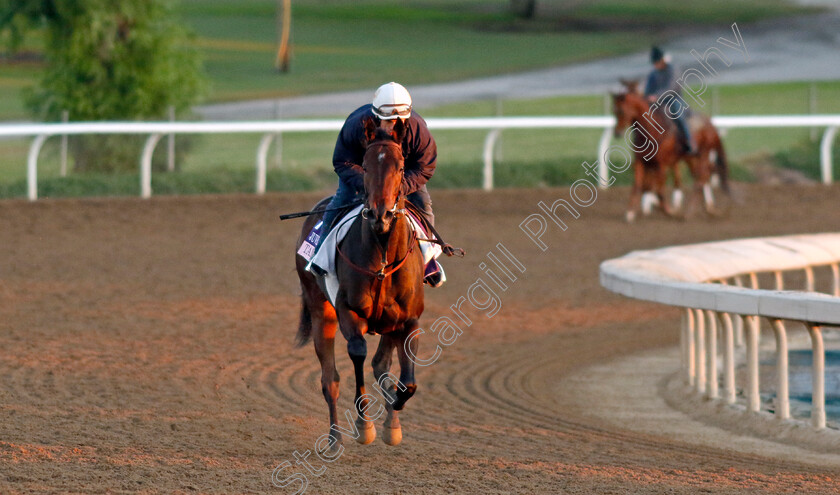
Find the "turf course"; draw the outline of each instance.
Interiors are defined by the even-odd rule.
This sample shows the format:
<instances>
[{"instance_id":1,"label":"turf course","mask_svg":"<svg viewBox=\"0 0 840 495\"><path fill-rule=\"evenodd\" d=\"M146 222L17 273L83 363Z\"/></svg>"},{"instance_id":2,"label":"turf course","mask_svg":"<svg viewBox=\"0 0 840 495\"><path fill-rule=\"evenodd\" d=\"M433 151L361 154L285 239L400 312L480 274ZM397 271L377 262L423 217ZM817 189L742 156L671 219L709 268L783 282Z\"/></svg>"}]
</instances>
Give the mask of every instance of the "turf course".
<instances>
[{"instance_id":1,"label":"turf course","mask_svg":"<svg viewBox=\"0 0 840 495\"><path fill-rule=\"evenodd\" d=\"M580 4L573 10L541 7L536 20L523 21L507 13L508 0L415 0L411 2L372 0L351 3L337 0L293 0L294 57L290 74L275 73L276 1L266 0L181 0L174 10L195 33L194 45L202 52L211 86L210 101L283 96L373 87L385 79L396 79L408 85L461 79L556 65L640 50L683 29L738 19L742 22L805 11L782 0L713 0L672 4L665 8L654 0L595 0ZM534 186L563 184L581 176L580 162L593 159L600 131L536 131L505 131L497 153L496 185L503 186ZM253 190L254 158L259 136L179 136L178 149L189 148L176 174L155 173L155 193L247 191ZM331 133L283 136L281 151L270 153L269 190L335 187L330 161L335 136ZM750 167L760 161L778 162L817 176L809 130L736 130L726 138L736 177L750 178ZM717 87L716 112L722 114L808 113L810 84L798 83ZM488 101L423 110L426 117L508 115L597 115L605 113L604 95L530 100ZM440 157L433 187L476 187L480 182L483 131L436 132ZM46 196L137 194L137 174L82 175L67 179L58 178L58 138L52 138L41 153L39 179ZM18 92L37 79L39 62L0 65L0 119L26 118ZM0 197L24 195L25 163L29 140L0 141ZM840 83L817 83L818 113L840 112ZM36 53L41 43L36 34L24 46ZM160 155L166 150L164 141L157 147Z\"/></svg>"}]
</instances>

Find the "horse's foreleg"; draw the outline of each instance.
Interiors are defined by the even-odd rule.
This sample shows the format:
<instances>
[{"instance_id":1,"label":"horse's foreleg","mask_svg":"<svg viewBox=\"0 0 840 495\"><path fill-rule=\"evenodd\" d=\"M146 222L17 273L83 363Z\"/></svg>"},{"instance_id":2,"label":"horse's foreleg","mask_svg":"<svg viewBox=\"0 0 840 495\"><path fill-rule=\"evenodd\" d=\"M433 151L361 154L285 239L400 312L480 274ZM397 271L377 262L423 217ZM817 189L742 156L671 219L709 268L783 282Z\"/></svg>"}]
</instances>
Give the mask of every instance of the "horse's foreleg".
<instances>
[{"instance_id":1,"label":"horse's foreleg","mask_svg":"<svg viewBox=\"0 0 840 495\"><path fill-rule=\"evenodd\" d=\"M335 428L338 419L337 412L337 402L339 395L339 386L340 378L335 366L334 343L337 327L337 323L334 312L328 303L323 303L326 310L317 315L313 314L314 346L321 365L321 380L322 392L327 403L330 417L330 435L332 448L336 450L342 441L341 433Z\"/></svg>"},{"instance_id":2,"label":"horse's foreleg","mask_svg":"<svg viewBox=\"0 0 840 495\"><path fill-rule=\"evenodd\" d=\"M374 441L376 434L375 427L366 414L371 401L365 393L364 366L367 354L367 345L364 335L367 329L367 321L360 317L354 312L340 305L339 316L339 322L342 333L347 340L347 350L354 367L355 385L354 405L357 413L355 424L358 434L355 438L359 444L368 444Z\"/></svg>"},{"instance_id":3,"label":"horse's foreleg","mask_svg":"<svg viewBox=\"0 0 840 495\"><path fill-rule=\"evenodd\" d=\"M717 213L715 206L714 198L710 182L703 185L703 195L705 208L707 213L711 215L716 215Z\"/></svg>"},{"instance_id":4,"label":"horse's foreleg","mask_svg":"<svg viewBox=\"0 0 840 495\"><path fill-rule=\"evenodd\" d=\"M673 181L672 204L674 209L678 210L682 208L683 198L682 185L681 170L678 163L673 167Z\"/></svg>"},{"instance_id":5,"label":"horse's foreleg","mask_svg":"<svg viewBox=\"0 0 840 495\"><path fill-rule=\"evenodd\" d=\"M364 375L364 365L367 353L367 345L364 336L358 335L348 340L348 353L353 363L355 376L356 388L354 402L357 414L356 425L359 435L356 439L358 443L365 445L374 441L376 436L376 431L373 423L367 415L367 410L371 402L365 392Z\"/></svg>"},{"instance_id":6,"label":"horse's foreleg","mask_svg":"<svg viewBox=\"0 0 840 495\"><path fill-rule=\"evenodd\" d=\"M628 207L625 218L628 223L632 223L635 219L636 215L640 208L640 204L644 177L644 168L640 161L636 161L633 166L634 168L634 182L631 191Z\"/></svg>"},{"instance_id":7,"label":"horse's foreleg","mask_svg":"<svg viewBox=\"0 0 840 495\"><path fill-rule=\"evenodd\" d=\"M392 334L383 334L380 339L379 347L372 360L373 370L378 390L385 400L387 415L384 426L383 439L387 445L398 445L401 440L401 429L397 415L393 407L397 400L396 390L397 384L394 377L390 372L391 363L394 349L397 343Z\"/></svg>"}]
</instances>

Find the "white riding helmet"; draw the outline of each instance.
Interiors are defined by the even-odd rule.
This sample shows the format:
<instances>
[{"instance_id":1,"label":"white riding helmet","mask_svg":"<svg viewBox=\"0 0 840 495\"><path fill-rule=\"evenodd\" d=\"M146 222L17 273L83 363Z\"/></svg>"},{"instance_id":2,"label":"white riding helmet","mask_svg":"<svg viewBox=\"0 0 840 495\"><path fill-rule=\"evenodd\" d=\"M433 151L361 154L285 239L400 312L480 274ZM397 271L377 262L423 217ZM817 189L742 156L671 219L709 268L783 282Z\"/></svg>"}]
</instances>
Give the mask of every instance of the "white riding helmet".
<instances>
[{"instance_id":1,"label":"white riding helmet","mask_svg":"<svg viewBox=\"0 0 840 495\"><path fill-rule=\"evenodd\" d=\"M409 117L411 112L412 100L410 95L406 88L399 84L394 82L390 82L381 86L375 91L372 103L372 113L383 120L391 120L399 118L405 119Z\"/></svg>"}]
</instances>

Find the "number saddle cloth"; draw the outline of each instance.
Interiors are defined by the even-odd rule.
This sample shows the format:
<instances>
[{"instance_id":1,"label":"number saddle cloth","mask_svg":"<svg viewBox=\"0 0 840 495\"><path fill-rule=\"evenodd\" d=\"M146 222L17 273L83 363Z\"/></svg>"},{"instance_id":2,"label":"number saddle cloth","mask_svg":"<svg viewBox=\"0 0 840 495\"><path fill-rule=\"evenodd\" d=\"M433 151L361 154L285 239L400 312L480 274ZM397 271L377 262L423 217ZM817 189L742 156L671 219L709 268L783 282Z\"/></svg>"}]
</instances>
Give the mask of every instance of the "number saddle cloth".
<instances>
[{"instance_id":1,"label":"number saddle cloth","mask_svg":"<svg viewBox=\"0 0 840 495\"><path fill-rule=\"evenodd\" d=\"M363 205L359 205L337 220L336 225L327 235L320 249L315 253L323 228L322 222L317 223L299 248L298 254L327 273L322 277L317 277L319 284L330 302L334 305L338 287L335 262L336 256L336 248L346 235L355 218L360 216ZM442 266L436 261L442 252L440 244L420 240L419 245L425 265L424 279L434 287L440 286L446 279ZM431 238L413 212L409 211L408 217L419 238L427 239Z\"/></svg>"}]
</instances>

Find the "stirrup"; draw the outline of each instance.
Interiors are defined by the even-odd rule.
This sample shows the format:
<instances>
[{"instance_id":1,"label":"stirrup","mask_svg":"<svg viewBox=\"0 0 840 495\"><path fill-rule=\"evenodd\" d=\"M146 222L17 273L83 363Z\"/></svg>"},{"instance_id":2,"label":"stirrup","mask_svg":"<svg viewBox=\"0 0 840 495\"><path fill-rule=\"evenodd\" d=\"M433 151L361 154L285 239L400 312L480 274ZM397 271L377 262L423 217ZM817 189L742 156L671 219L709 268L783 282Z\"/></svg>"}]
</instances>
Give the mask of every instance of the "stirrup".
<instances>
[{"instance_id":1,"label":"stirrup","mask_svg":"<svg viewBox=\"0 0 840 495\"><path fill-rule=\"evenodd\" d=\"M322 277L326 275L326 271L319 266L314 264L311 258L305 267L305 271L306 271L318 277ZM313 258L314 260L314 253Z\"/></svg>"},{"instance_id":2,"label":"stirrup","mask_svg":"<svg viewBox=\"0 0 840 495\"><path fill-rule=\"evenodd\" d=\"M427 267L424 276L424 283L429 285L430 287L435 288L440 287L446 281L446 277L443 268L437 260L431 260Z\"/></svg>"}]
</instances>

